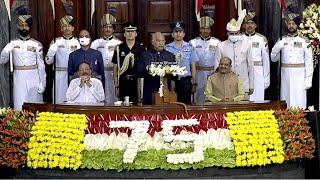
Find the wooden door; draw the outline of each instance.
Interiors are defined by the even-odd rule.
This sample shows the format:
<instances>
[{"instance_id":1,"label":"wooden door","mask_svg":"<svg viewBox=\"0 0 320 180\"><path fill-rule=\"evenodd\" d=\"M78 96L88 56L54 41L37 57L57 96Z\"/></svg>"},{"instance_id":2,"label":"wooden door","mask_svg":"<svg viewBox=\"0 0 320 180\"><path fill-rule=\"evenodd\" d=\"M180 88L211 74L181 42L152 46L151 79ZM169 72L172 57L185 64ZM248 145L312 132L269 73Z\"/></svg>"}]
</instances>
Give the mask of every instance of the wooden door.
<instances>
[{"instance_id":1,"label":"wooden door","mask_svg":"<svg viewBox=\"0 0 320 180\"><path fill-rule=\"evenodd\" d=\"M170 28L170 24L172 21L183 20L186 24L186 36L190 36L190 18L192 18L189 11L190 7L190 0L187 1L183 0L134 0L96 0L96 12L94 18L95 18L93 27L95 27L94 33L97 39L101 34L101 26L100 22L102 17L104 13L111 13L116 17L117 21L115 25L115 35L119 38L123 40L122 29L122 24L127 21L131 21L135 22L138 26L138 35L137 40L143 43L150 48L150 42L151 34L158 31L165 33L166 39L168 44L171 40Z\"/></svg>"}]
</instances>

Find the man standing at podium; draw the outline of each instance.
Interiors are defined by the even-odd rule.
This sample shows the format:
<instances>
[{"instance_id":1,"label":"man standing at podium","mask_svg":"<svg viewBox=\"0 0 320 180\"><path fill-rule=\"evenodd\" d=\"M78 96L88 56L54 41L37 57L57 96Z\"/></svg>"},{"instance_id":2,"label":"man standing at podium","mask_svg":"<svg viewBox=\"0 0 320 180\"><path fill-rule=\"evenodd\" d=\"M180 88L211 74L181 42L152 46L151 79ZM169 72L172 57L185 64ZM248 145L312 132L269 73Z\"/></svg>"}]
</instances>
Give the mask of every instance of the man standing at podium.
<instances>
[{"instance_id":1,"label":"man standing at podium","mask_svg":"<svg viewBox=\"0 0 320 180\"><path fill-rule=\"evenodd\" d=\"M200 27L200 37L191 40L190 42L195 50L199 58L199 60L196 67L197 69L197 86L195 94L195 100L197 104L203 104L205 100L204 92L208 76L210 76L214 71L217 67L219 63L217 62L216 61L215 57L218 43L220 43L220 40L214 37L210 36L211 31L210 27L214 25L214 21L211 17L205 16L200 19L199 25Z\"/></svg>"},{"instance_id":2,"label":"man standing at podium","mask_svg":"<svg viewBox=\"0 0 320 180\"><path fill-rule=\"evenodd\" d=\"M92 42L91 47L92 48L97 50L101 52L103 58L104 68L105 80L106 78L105 85L105 97L106 95L105 102L108 103L112 103L116 101L118 101L117 100L115 92L114 80L113 71L113 65L111 61L114 53L115 47L121 43L121 41L115 37L114 36L113 34L114 30L114 23L116 22L116 18L110 14L104 14L101 20L101 25L103 26L102 31L103 37Z\"/></svg>"},{"instance_id":3,"label":"man standing at podium","mask_svg":"<svg viewBox=\"0 0 320 180\"><path fill-rule=\"evenodd\" d=\"M194 49L190 43L184 41L185 33L184 31L185 25L183 22L179 21L177 22L171 23L172 35L174 41L166 45L167 50L175 55L175 59L178 65L186 67L187 74L178 77L175 84L175 90L177 94L177 101L182 102L186 104L191 104L191 95L195 92L197 84L196 77L196 64L199 60L197 55Z\"/></svg>"},{"instance_id":4,"label":"man standing at podium","mask_svg":"<svg viewBox=\"0 0 320 180\"><path fill-rule=\"evenodd\" d=\"M56 56L55 67L55 103L63 103L66 99L66 93L68 86L68 73L67 71L69 56L70 53L80 48L79 42L73 35L75 21L72 16L66 15L60 19L61 30L63 33L63 37L59 37L54 40L51 44L45 59L47 64L51 64L54 63L54 56Z\"/></svg>"},{"instance_id":5,"label":"man standing at podium","mask_svg":"<svg viewBox=\"0 0 320 180\"><path fill-rule=\"evenodd\" d=\"M149 68L152 63L158 63L166 61L169 62L175 62L175 56L171 53L168 51L164 49L165 45L165 39L164 35L160 32L155 32L157 33L152 34L152 43L153 49L143 52L140 60L138 63L137 69L137 73L140 77L144 77L143 101L144 104L152 105L152 93L158 91L160 86L160 79L158 76L154 77L149 74Z\"/></svg>"},{"instance_id":6,"label":"man standing at podium","mask_svg":"<svg viewBox=\"0 0 320 180\"><path fill-rule=\"evenodd\" d=\"M115 88L116 94L119 98L119 99L123 101L125 96L129 96L133 104L137 104L138 100L136 69L137 63L139 62L141 54L144 50L143 44L136 42L137 32L137 26L131 22L125 23L123 28L124 32L125 42L124 42L117 46L112 58L114 77Z\"/></svg>"}]
</instances>

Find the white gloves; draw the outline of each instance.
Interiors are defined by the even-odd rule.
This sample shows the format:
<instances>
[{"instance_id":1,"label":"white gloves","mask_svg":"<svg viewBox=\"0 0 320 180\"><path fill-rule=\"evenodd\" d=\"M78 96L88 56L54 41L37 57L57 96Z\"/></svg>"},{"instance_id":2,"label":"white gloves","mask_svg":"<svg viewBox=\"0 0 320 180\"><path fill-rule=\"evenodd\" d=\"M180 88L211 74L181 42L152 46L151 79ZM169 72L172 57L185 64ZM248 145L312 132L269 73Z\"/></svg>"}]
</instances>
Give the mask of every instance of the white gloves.
<instances>
[{"instance_id":1,"label":"white gloves","mask_svg":"<svg viewBox=\"0 0 320 180\"><path fill-rule=\"evenodd\" d=\"M7 44L3 50L7 53L11 52L13 50L13 46L12 43L8 43L10 44Z\"/></svg>"},{"instance_id":2,"label":"white gloves","mask_svg":"<svg viewBox=\"0 0 320 180\"><path fill-rule=\"evenodd\" d=\"M55 43L51 45L49 49L50 50L54 51L55 53L57 51L58 47L56 43Z\"/></svg>"},{"instance_id":3,"label":"white gloves","mask_svg":"<svg viewBox=\"0 0 320 180\"><path fill-rule=\"evenodd\" d=\"M38 89L38 93L42 94L43 93L45 89L45 85L42 85L46 83L40 83Z\"/></svg>"},{"instance_id":4,"label":"white gloves","mask_svg":"<svg viewBox=\"0 0 320 180\"><path fill-rule=\"evenodd\" d=\"M307 79L305 79L305 88L306 90L312 87L312 78L311 80Z\"/></svg>"}]
</instances>

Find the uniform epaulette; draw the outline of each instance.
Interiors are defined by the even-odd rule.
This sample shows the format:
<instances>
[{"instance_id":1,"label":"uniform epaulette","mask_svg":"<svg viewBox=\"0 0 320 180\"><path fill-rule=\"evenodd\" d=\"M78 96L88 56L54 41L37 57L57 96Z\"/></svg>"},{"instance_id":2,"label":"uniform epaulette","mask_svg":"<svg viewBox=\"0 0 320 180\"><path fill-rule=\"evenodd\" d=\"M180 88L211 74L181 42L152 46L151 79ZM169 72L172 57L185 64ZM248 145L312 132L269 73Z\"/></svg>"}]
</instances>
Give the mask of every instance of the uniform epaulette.
<instances>
[{"instance_id":1,"label":"uniform epaulette","mask_svg":"<svg viewBox=\"0 0 320 180\"><path fill-rule=\"evenodd\" d=\"M37 43L38 43L39 46L42 46L41 42L33 38L29 39Z\"/></svg>"},{"instance_id":2,"label":"uniform epaulette","mask_svg":"<svg viewBox=\"0 0 320 180\"><path fill-rule=\"evenodd\" d=\"M194 39L198 40L202 38L201 37L197 37Z\"/></svg>"},{"instance_id":3,"label":"uniform epaulette","mask_svg":"<svg viewBox=\"0 0 320 180\"><path fill-rule=\"evenodd\" d=\"M298 36L300 37L306 41L306 43L310 43L310 39L304 36Z\"/></svg>"},{"instance_id":4,"label":"uniform epaulette","mask_svg":"<svg viewBox=\"0 0 320 180\"><path fill-rule=\"evenodd\" d=\"M212 40L216 40L221 41L217 38L212 36L211 37Z\"/></svg>"},{"instance_id":5,"label":"uniform epaulette","mask_svg":"<svg viewBox=\"0 0 320 180\"><path fill-rule=\"evenodd\" d=\"M263 38L264 42L268 42L267 38L263 35L259 33L256 33L256 35Z\"/></svg>"},{"instance_id":6,"label":"uniform epaulette","mask_svg":"<svg viewBox=\"0 0 320 180\"><path fill-rule=\"evenodd\" d=\"M63 37L57 37L56 40L64 39L63 38Z\"/></svg>"}]
</instances>

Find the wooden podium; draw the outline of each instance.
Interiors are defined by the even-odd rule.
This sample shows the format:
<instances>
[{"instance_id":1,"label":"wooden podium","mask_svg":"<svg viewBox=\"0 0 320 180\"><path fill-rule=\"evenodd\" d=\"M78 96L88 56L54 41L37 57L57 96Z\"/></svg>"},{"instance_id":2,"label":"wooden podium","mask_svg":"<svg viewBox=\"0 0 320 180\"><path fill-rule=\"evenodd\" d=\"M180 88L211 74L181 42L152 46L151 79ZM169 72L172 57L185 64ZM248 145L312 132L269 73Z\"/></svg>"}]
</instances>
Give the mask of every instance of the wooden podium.
<instances>
[{"instance_id":1,"label":"wooden podium","mask_svg":"<svg viewBox=\"0 0 320 180\"><path fill-rule=\"evenodd\" d=\"M159 105L168 103L173 102L177 102L177 95L175 91L170 91L168 87L168 80L167 76L163 76L165 77L160 77L160 86L163 85L163 95L161 98L159 91L157 92L152 93L152 104L155 105Z\"/></svg>"}]
</instances>

